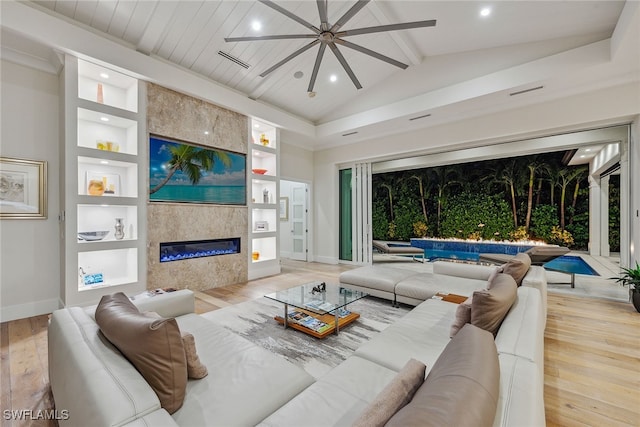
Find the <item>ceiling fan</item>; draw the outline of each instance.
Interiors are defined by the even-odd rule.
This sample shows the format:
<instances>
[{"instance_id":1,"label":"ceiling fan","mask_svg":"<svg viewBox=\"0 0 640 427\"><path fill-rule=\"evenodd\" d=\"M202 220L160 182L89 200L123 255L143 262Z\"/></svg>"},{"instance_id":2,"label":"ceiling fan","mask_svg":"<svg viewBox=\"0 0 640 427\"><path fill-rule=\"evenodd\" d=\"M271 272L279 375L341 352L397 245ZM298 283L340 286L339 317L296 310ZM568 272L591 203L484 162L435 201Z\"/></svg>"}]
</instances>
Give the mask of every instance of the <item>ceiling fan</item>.
<instances>
[{"instance_id":1,"label":"ceiling fan","mask_svg":"<svg viewBox=\"0 0 640 427\"><path fill-rule=\"evenodd\" d=\"M313 34L273 35L242 37L233 37L225 38L226 42L256 41L310 38L315 40L302 47L261 73L260 77L265 77L270 73L309 49L320 44L308 88L308 93L312 94L318 72L326 47L330 48L350 78L357 89L362 89L361 85L351 68L338 48L338 44L365 54L403 69L407 69L408 65L369 49L345 40L343 37L381 32L436 26L436 20L430 20L377 26L341 31L339 30L371 0L359 0L341 17L333 25L328 22L327 0L316 0L321 24L317 27L269 0L258 0L258 1L284 15L311 30Z\"/></svg>"}]
</instances>

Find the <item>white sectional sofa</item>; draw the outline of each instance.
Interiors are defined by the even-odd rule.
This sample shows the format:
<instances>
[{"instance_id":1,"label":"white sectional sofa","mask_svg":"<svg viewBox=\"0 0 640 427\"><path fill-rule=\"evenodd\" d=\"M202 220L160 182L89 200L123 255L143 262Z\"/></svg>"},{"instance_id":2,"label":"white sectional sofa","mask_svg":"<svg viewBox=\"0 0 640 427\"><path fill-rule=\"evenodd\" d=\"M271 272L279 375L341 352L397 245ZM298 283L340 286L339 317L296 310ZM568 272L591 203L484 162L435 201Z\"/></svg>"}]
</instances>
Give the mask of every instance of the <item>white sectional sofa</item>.
<instances>
[{"instance_id":1,"label":"white sectional sofa","mask_svg":"<svg viewBox=\"0 0 640 427\"><path fill-rule=\"evenodd\" d=\"M420 301L412 311L359 348L353 355L320 379L315 380L301 369L194 313L194 297L190 291L179 291L134 302L141 312L153 311L164 317L175 317L181 330L194 335L200 360L208 367L209 375L202 379L188 381L183 406L171 415L160 406L160 401L144 378L100 332L94 317L95 307L62 309L53 313L49 329L49 365L51 386L57 410L68 409L69 419L60 421L61 426L83 425L108 426L287 426L298 425L313 426L352 425L367 407L387 386L411 358L425 363L427 375L436 365L439 372L454 369L461 370L454 377L470 385L479 383L473 376L485 373L484 365L497 357L499 372L488 379L499 381L498 394L494 397L488 392L465 394L466 386L457 385L461 392L446 398L449 409L444 416L458 413L473 416L466 408L495 406L495 417L484 425L505 426L540 426L545 424L543 396L543 341L545 310L542 292L547 292L543 273L535 287L520 286L516 298L495 336L467 324L452 341L449 333L458 305L435 299ZM490 271L483 269L473 272L465 267L442 266L440 291L465 287L485 288ZM428 386L430 380L428 376L402 415L433 410L429 403L416 397ZM479 357L465 343L472 327L481 332L487 358ZM447 349L450 353L458 348L467 348L456 363L466 368L443 367L452 356L439 358ZM540 273L528 272L531 281Z\"/></svg>"}]
</instances>

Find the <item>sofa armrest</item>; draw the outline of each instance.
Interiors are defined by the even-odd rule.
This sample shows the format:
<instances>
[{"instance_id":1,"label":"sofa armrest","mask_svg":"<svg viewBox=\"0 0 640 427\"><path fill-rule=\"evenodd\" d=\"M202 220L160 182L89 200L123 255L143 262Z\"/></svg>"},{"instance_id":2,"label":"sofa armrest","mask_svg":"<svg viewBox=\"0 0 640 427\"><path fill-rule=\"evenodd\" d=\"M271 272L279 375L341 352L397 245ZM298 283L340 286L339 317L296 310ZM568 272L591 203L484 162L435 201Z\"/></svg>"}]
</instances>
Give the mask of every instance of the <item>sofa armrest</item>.
<instances>
[{"instance_id":1,"label":"sofa armrest","mask_svg":"<svg viewBox=\"0 0 640 427\"><path fill-rule=\"evenodd\" d=\"M496 266L491 266L443 261L437 261L433 263L433 273L438 274L487 281L492 272L495 270Z\"/></svg>"},{"instance_id":2,"label":"sofa armrest","mask_svg":"<svg viewBox=\"0 0 640 427\"><path fill-rule=\"evenodd\" d=\"M542 298L542 304L546 324L547 306L547 283L546 270L541 266L531 266L529 270L525 276L522 281L522 286L531 287L539 290Z\"/></svg>"},{"instance_id":3,"label":"sofa armrest","mask_svg":"<svg viewBox=\"0 0 640 427\"><path fill-rule=\"evenodd\" d=\"M172 292L168 292L150 297L138 297L132 300L141 312L150 311L156 312L163 317L177 317L195 312L195 297L192 291L185 289Z\"/></svg>"}]
</instances>

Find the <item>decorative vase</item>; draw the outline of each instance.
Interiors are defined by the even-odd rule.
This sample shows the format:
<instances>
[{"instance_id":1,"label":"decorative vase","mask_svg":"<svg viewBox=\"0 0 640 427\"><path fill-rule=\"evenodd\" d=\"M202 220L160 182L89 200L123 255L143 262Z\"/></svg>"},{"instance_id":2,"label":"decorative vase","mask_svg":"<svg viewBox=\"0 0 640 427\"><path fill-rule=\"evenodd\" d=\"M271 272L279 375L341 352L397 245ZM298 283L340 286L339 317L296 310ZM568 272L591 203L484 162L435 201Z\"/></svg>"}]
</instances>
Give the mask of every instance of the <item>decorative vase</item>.
<instances>
[{"instance_id":1,"label":"decorative vase","mask_svg":"<svg viewBox=\"0 0 640 427\"><path fill-rule=\"evenodd\" d=\"M631 300L636 310L640 313L640 290L630 290L631 296Z\"/></svg>"},{"instance_id":2,"label":"decorative vase","mask_svg":"<svg viewBox=\"0 0 640 427\"><path fill-rule=\"evenodd\" d=\"M115 233L114 235L117 240L121 240L123 239L125 234L124 231L124 227L123 218L116 218L115 229Z\"/></svg>"},{"instance_id":3,"label":"decorative vase","mask_svg":"<svg viewBox=\"0 0 640 427\"><path fill-rule=\"evenodd\" d=\"M102 104L103 102L104 104L103 91L103 87L101 83L98 83L97 90L97 102Z\"/></svg>"},{"instance_id":4,"label":"decorative vase","mask_svg":"<svg viewBox=\"0 0 640 427\"><path fill-rule=\"evenodd\" d=\"M253 253L252 251L252 260L254 261L258 261L260 256L260 253L258 251L254 251Z\"/></svg>"}]
</instances>

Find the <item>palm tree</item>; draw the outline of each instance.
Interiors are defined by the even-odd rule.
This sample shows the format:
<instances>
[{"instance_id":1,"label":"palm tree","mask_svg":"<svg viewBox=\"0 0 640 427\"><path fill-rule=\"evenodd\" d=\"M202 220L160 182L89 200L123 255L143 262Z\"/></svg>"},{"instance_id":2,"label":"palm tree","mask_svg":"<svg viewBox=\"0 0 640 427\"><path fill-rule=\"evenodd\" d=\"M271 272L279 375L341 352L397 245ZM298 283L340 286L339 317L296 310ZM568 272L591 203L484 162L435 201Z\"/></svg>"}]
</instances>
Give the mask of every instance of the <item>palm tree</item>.
<instances>
[{"instance_id":1,"label":"palm tree","mask_svg":"<svg viewBox=\"0 0 640 427\"><path fill-rule=\"evenodd\" d=\"M231 165L231 160L228 153L216 150L204 149L192 146L182 144L178 145L167 145L172 157L167 163L169 169L167 175L160 183L150 190L149 194L153 194L165 185L178 170L182 171L190 180L194 186L202 179L203 172L212 170L216 161L220 161L223 165L227 167Z\"/></svg>"},{"instance_id":2,"label":"palm tree","mask_svg":"<svg viewBox=\"0 0 640 427\"><path fill-rule=\"evenodd\" d=\"M442 166L431 169L433 180L437 189L437 231L436 235L440 236L440 226L442 205L447 195L446 190L454 185L463 185L459 179L458 181L459 169L447 166Z\"/></svg>"},{"instance_id":3,"label":"palm tree","mask_svg":"<svg viewBox=\"0 0 640 427\"><path fill-rule=\"evenodd\" d=\"M533 192L536 174L536 171L540 170L544 166L533 158L532 162L528 166L529 171L528 186L527 209L526 217L525 222L525 230L529 231L532 209L533 205Z\"/></svg>"},{"instance_id":4,"label":"palm tree","mask_svg":"<svg viewBox=\"0 0 640 427\"><path fill-rule=\"evenodd\" d=\"M425 200L425 192L423 180L425 178L423 174L413 174L409 177L418 181L419 191L423 215L425 224L428 224L427 217L427 210Z\"/></svg>"},{"instance_id":5,"label":"palm tree","mask_svg":"<svg viewBox=\"0 0 640 427\"><path fill-rule=\"evenodd\" d=\"M390 223L394 222L393 200L393 196L395 192L392 185L394 182L394 176L391 174L384 174L379 176L382 181L379 186L387 189L389 205L390 217Z\"/></svg>"},{"instance_id":6,"label":"palm tree","mask_svg":"<svg viewBox=\"0 0 640 427\"><path fill-rule=\"evenodd\" d=\"M569 224L573 224L574 215L575 213L580 184L583 179L587 176L585 173L587 171L587 167L581 167L580 172L575 178L575 184L573 196L572 205L571 215L569 220Z\"/></svg>"},{"instance_id":7,"label":"palm tree","mask_svg":"<svg viewBox=\"0 0 640 427\"><path fill-rule=\"evenodd\" d=\"M584 172L584 168L562 168L559 173L560 186L561 190L560 203L560 227L563 231L565 228L565 208L566 190L569 184L581 174Z\"/></svg>"}]
</instances>

